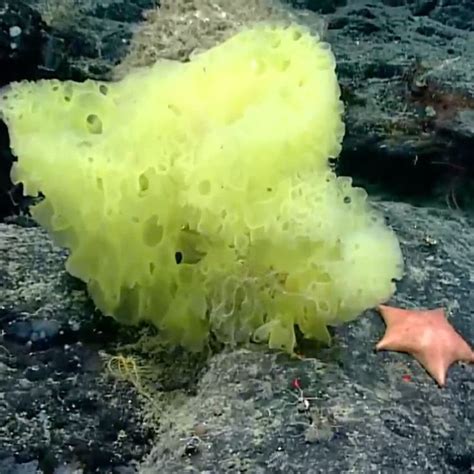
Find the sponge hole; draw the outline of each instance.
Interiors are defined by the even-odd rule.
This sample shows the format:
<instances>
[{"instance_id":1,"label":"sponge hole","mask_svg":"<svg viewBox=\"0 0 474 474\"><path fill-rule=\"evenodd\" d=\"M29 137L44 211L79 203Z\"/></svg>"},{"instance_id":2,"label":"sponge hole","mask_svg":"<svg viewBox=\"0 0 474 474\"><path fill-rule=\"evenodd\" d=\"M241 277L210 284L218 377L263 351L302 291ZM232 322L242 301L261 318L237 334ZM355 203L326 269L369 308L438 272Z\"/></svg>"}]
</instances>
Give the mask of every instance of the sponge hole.
<instances>
[{"instance_id":1,"label":"sponge hole","mask_svg":"<svg viewBox=\"0 0 474 474\"><path fill-rule=\"evenodd\" d=\"M149 181L147 177L144 173L140 173L138 181L139 187L140 192L144 192L148 190L149 188Z\"/></svg>"},{"instance_id":2,"label":"sponge hole","mask_svg":"<svg viewBox=\"0 0 474 474\"><path fill-rule=\"evenodd\" d=\"M329 312L329 306L328 302L324 301L320 301L317 303L317 307L320 312L325 313Z\"/></svg>"},{"instance_id":3,"label":"sponge hole","mask_svg":"<svg viewBox=\"0 0 474 474\"><path fill-rule=\"evenodd\" d=\"M294 31L292 34L292 39L295 41L297 41L301 39L302 37L302 33L298 31Z\"/></svg>"},{"instance_id":4,"label":"sponge hole","mask_svg":"<svg viewBox=\"0 0 474 474\"><path fill-rule=\"evenodd\" d=\"M204 180L200 182L198 186L199 193L202 195L207 195L210 193L211 189L211 184L209 180Z\"/></svg>"},{"instance_id":5,"label":"sponge hole","mask_svg":"<svg viewBox=\"0 0 474 474\"><path fill-rule=\"evenodd\" d=\"M291 199L296 199L300 198L303 194L303 192L301 188L298 187L291 190Z\"/></svg>"},{"instance_id":6,"label":"sponge hole","mask_svg":"<svg viewBox=\"0 0 474 474\"><path fill-rule=\"evenodd\" d=\"M89 114L86 118L86 123L89 133L94 134L101 134L103 130L103 127L101 119L95 114Z\"/></svg>"},{"instance_id":7,"label":"sponge hole","mask_svg":"<svg viewBox=\"0 0 474 474\"><path fill-rule=\"evenodd\" d=\"M183 114L182 113L179 107L173 104L168 104L168 109L174 113L174 114L179 116Z\"/></svg>"},{"instance_id":8,"label":"sponge hole","mask_svg":"<svg viewBox=\"0 0 474 474\"><path fill-rule=\"evenodd\" d=\"M73 89L71 85L72 84L66 84L64 88L64 99L66 102L70 102L72 100L73 96Z\"/></svg>"},{"instance_id":9,"label":"sponge hole","mask_svg":"<svg viewBox=\"0 0 474 474\"><path fill-rule=\"evenodd\" d=\"M290 59L283 61L280 66L280 70L284 72L285 71L290 67L291 63Z\"/></svg>"}]
</instances>

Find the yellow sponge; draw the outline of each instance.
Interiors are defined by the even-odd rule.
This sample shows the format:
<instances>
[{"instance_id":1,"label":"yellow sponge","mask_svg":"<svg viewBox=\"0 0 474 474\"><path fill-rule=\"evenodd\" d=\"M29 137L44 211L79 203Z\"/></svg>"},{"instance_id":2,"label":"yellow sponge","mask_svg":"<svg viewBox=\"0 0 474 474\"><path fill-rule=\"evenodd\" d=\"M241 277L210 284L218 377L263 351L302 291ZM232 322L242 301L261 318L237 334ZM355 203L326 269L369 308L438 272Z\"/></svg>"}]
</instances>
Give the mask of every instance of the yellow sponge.
<instances>
[{"instance_id":1,"label":"yellow sponge","mask_svg":"<svg viewBox=\"0 0 474 474\"><path fill-rule=\"evenodd\" d=\"M96 305L105 313L126 322L152 321L170 341L196 351L202 348L212 331L219 340L232 344L250 340L268 340L270 347L292 352L295 344L294 328L297 324L306 337L329 341L327 326L355 318L360 312L387 299L394 290L393 280L402 277L402 257L396 236L368 206L365 191L353 187L349 178L337 178L331 170L327 159L339 155L344 129L334 58L328 46L299 26L284 27L264 24L242 31L227 41L185 63L161 61L149 68L135 70L118 83L44 81L14 84L0 96L0 110L10 130L12 147L19 159L13 171L13 181L23 183L26 194L44 193L45 199L32 210L34 218L62 245L71 250L66 269L85 282Z\"/></svg>"}]
</instances>

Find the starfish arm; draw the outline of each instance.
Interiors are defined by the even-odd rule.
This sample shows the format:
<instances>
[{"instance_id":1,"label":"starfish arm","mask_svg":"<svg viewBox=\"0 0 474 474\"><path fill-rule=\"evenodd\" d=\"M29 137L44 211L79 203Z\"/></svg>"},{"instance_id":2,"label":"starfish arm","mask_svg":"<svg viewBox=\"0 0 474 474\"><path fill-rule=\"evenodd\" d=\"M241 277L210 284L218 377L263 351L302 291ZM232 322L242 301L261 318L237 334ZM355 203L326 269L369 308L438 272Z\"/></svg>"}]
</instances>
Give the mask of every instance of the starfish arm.
<instances>
[{"instance_id":1,"label":"starfish arm","mask_svg":"<svg viewBox=\"0 0 474 474\"><path fill-rule=\"evenodd\" d=\"M447 373L450 366L456 361L456 357L446 357L445 353L440 349L436 351L426 352L414 354L415 357L425 369L441 387L445 386Z\"/></svg>"},{"instance_id":2,"label":"starfish arm","mask_svg":"<svg viewBox=\"0 0 474 474\"><path fill-rule=\"evenodd\" d=\"M474 363L474 351L466 341L458 334L459 340L458 338L459 344L455 348L455 352L454 356L457 360L462 361L468 363Z\"/></svg>"},{"instance_id":3,"label":"starfish arm","mask_svg":"<svg viewBox=\"0 0 474 474\"><path fill-rule=\"evenodd\" d=\"M440 386L445 386L447 373L450 366L457 361L463 361L474 364L474 352L470 346L448 321L444 310L440 308L429 310L409 310L380 305L378 309L387 326L385 334L376 345L376 350L386 350L409 353L414 356Z\"/></svg>"}]
</instances>

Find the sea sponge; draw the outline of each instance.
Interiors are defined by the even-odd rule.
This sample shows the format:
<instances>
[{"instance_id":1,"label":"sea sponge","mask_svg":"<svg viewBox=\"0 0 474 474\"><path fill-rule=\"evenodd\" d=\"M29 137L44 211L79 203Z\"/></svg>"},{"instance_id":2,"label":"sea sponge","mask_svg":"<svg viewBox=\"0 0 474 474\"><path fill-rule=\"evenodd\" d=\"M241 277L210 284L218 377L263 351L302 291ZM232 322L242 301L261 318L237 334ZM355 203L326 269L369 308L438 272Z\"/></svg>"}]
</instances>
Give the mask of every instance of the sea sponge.
<instances>
[{"instance_id":1,"label":"sea sponge","mask_svg":"<svg viewBox=\"0 0 474 474\"><path fill-rule=\"evenodd\" d=\"M327 326L354 319L360 312L387 299L394 291L394 280L402 275L402 257L396 235L368 205L365 191L353 187L349 178L334 176L327 159L339 155L344 128L334 57L328 45L302 27L263 24L241 31L223 43L193 58L190 62L158 61L154 66L134 71L117 83L44 81L14 84L0 96L0 109L11 133L11 145L19 160L13 171L13 181L23 183L26 195L44 194L45 199L32 209L33 217L50 232L56 241L70 250L67 271L86 282L90 293L99 310L124 322L152 321L170 342L200 351L211 333L228 344L267 339L270 347L292 352L295 345L295 324L306 337L329 341Z\"/></svg>"}]
</instances>

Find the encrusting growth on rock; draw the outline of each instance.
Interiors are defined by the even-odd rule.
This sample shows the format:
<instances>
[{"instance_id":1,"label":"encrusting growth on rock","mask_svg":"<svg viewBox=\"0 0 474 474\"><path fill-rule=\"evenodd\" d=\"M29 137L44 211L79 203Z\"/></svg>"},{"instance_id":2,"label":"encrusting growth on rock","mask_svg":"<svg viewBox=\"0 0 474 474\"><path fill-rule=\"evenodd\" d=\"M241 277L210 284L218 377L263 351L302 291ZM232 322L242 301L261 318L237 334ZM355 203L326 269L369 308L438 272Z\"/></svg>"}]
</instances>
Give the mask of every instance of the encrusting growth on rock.
<instances>
[{"instance_id":1,"label":"encrusting growth on rock","mask_svg":"<svg viewBox=\"0 0 474 474\"><path fill-rule=\"evenodd\" d=\"M376 350L389 350L409 353L417 359L440 386L444 386L448 369L454 362L461 361L474 363L474 352L466 341L455 330L446 318L445 311L441 308L429 310L409 310L380 305L378 309L387 326L386 333L376 346Z\"/></svg>"}]
</instances>

